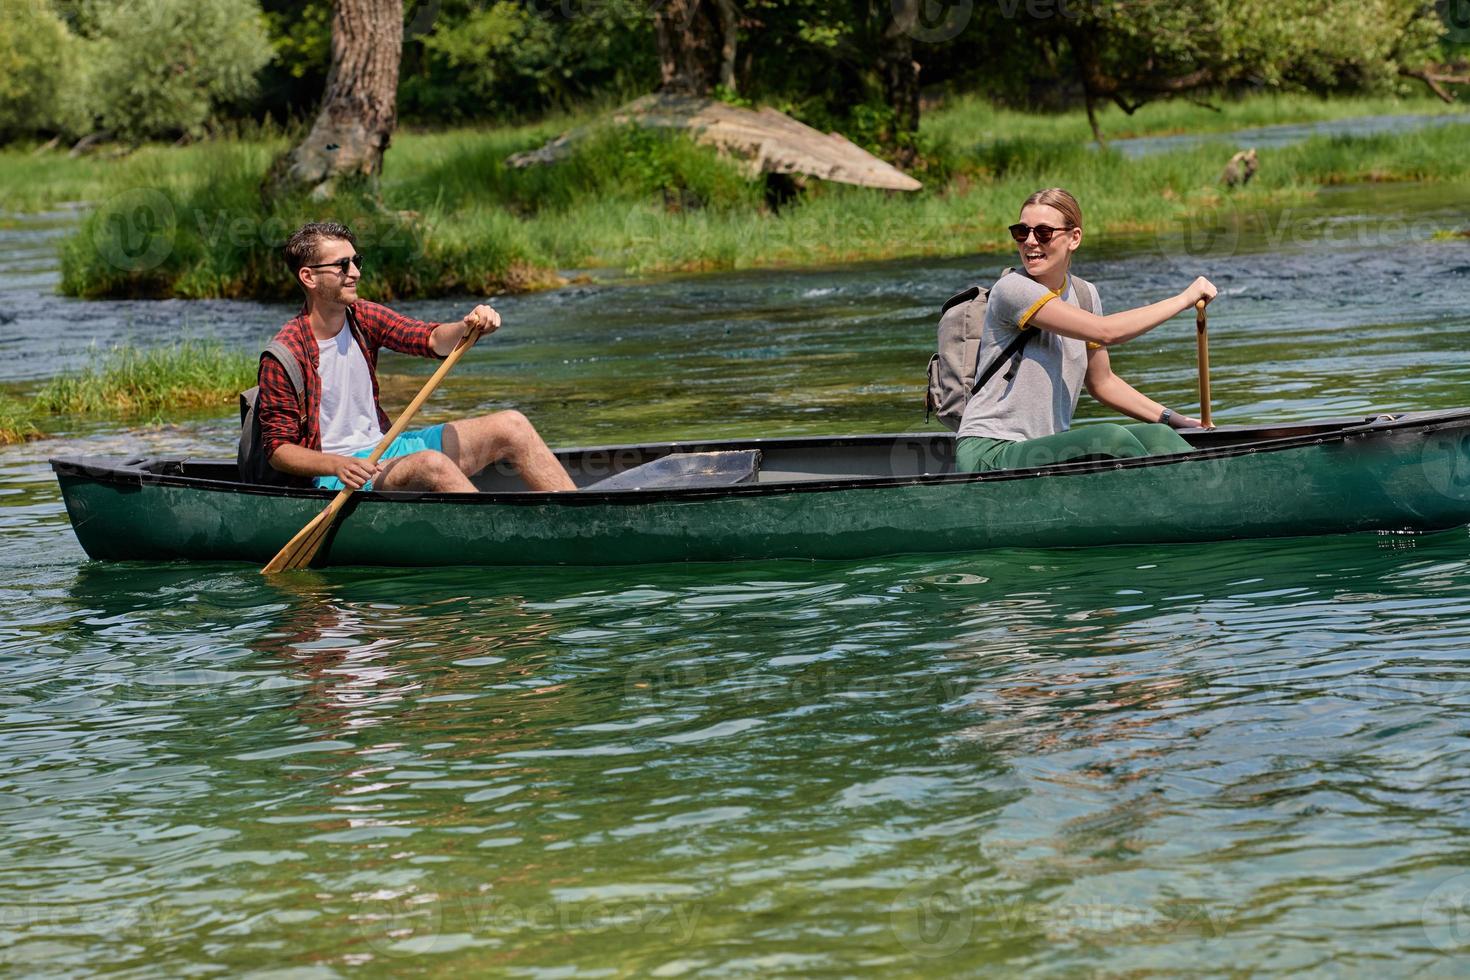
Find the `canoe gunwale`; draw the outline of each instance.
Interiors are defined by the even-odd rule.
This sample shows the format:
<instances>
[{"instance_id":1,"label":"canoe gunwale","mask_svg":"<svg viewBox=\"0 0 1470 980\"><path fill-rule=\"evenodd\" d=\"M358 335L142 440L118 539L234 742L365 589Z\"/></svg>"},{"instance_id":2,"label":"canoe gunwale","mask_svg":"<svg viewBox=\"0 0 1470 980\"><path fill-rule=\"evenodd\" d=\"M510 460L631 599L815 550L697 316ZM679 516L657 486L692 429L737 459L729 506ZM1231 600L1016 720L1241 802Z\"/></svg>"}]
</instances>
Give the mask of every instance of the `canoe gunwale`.
<instances>
[{"instance_id":1,"label":"canoe gunwale","mask_svg":"<svg viewBox=\"0 0 1470 980\"><path fill-rule=\"evenodd\" d=\"M690 488L590 490L562 493L523 491L448 493L405 491L372 491L356 494L357 502L437 502L456 505L604 506L610 504L639 505L657 502L703 500L716 497L748 497L973 483L994 483L1049 477L1066 477L1205 462L1320 445L1368 440L1406 431L1428 435L1448 429L1470 428L1470 408L1353 419L1315 420L1292 424L1228 427L1212 430L1209 436L1341 424L1341 428L1207 447L1188 453L1120 459L1088 460L1033 468L973 473L929 473L901 476L855 476ZM336 492L311 488L282 488L150 471L139 464L150 462L183 466L195 457L134 457L117 464L114 457L59 457L48 460L57 475L120 486L158 486L224 493L330 501ZM628 452L704 452L735 448L812 449L898 443L905 440L935 442L953 438L950 434L930 432L847 436L812 436L567 448L557 455Z\"/></svg>"}]
</instances>

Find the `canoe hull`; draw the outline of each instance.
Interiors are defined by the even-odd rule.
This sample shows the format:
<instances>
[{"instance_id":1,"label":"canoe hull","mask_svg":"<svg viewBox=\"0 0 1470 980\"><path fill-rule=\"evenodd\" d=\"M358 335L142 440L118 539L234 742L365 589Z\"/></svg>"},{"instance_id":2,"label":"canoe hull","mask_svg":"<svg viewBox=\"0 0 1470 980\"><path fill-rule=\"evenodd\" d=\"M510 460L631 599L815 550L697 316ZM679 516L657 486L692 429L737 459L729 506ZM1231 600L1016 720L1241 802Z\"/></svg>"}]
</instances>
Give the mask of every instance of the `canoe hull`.
<instances>
[{"instance_id":1,"label":"canoe hull","mask_svg":"<svg viewBox=\"0 0 1470 980\"><path fill-rule=\"evenodd\" d=\"M973 551L1004 547L1077 547L1289 536L1362 531L1433 531L1470 523L1470 417L1469 413L1443 413L1422 424L1232 447L1193 456L1063 466L1033 472L825 480L683 492L437 495L358 494L323 549L318 563L336 565L596 565L787 558L850 559L905 553ZM264 563L331 498L315 491L273 492L184 477L117 477L78 461L53 461L76 534L90 557L106 560L213 560Z\"/></svg>"}]
</instances>

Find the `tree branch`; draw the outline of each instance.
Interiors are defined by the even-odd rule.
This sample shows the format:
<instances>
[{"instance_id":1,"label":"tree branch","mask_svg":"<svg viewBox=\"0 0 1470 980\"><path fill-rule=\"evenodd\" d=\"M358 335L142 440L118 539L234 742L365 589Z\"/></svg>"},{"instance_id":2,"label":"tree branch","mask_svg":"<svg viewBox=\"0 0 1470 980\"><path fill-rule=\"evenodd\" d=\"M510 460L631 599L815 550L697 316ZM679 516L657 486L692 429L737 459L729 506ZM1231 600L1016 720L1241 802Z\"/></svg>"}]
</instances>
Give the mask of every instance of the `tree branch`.
<instances>
[{"instance_id":1,"label":"tree branch","mask_svg":"<svg viewBox=\"0 0 1470 980\"><path fill-rule=\"evenodd\" d=\"M1470 85L1470 74L1464 75L1447 74L1442 71L1434 71L1432 65L1419 69L1401 68L1399 72L1401 76L1417 79L1425 83L1436 96L1446 103L1455 104L1455 95L1447 90L1443 85Z\"/></svg>"}]
</instances>

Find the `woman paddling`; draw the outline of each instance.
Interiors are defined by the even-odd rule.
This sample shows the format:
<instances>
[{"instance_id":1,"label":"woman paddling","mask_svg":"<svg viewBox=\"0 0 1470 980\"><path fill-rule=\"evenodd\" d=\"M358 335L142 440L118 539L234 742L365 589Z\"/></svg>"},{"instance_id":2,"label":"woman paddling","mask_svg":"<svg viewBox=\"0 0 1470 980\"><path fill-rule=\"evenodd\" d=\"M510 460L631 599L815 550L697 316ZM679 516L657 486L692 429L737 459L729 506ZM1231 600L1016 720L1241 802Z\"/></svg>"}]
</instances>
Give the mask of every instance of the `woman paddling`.
<instances>
[{"instance_id":1,"label":"woman paddling","mask_svg":"<svg viewBox=\"0 0 1470 980\"><path fill-rule=\"evenodd\" d=\"M957 433L957 469L967 472L1036 467L1091 456L1122 458L1191 451L1192 447L1174 429L1200 427L1198 420L1176 413L1142 394L1112 372L1106 346L1127 342L1217 294L1216 288L1203 276L1177 296L1144 307L1103 316L1080 309L1079 290L1090 291L1093 309L1101 309L1095 286L1070 274L1071 257L1083 241L1081 209L1074 197L1062 188L1051 188L1031 194L1020 211L1020 222L1009 229L1019 248L1023 271L1006 274L989 292L980 350L1001 352L1024 330L1039 328L1039 333L1006 365L970 398ZM1126 425L1107 423L1069 429L1083 381L1090 395L1102 404L1146 424ZM981 355L982 372L996 354Z\"/></svg>"}]
</instances>

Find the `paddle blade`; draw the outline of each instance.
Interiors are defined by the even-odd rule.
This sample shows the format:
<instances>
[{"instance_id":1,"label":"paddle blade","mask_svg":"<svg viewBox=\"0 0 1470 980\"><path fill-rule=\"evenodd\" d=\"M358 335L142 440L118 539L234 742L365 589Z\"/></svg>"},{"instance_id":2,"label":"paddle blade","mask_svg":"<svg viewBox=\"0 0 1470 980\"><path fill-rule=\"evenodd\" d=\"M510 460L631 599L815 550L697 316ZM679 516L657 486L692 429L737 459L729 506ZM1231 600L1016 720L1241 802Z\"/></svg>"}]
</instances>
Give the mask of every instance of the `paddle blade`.
<instances>
[{"instance_id":1,"label":"paddle blade","mask_svg":"<svg viewBox=\"0 0 1470 980\"><path fill-rule=\"evenodd\" d=\"M282 571L307 568L316 557L339 509L335 506L329 506L294 536L262 569L262 574L274 574Z\"/></svg>"}]
</instances>

